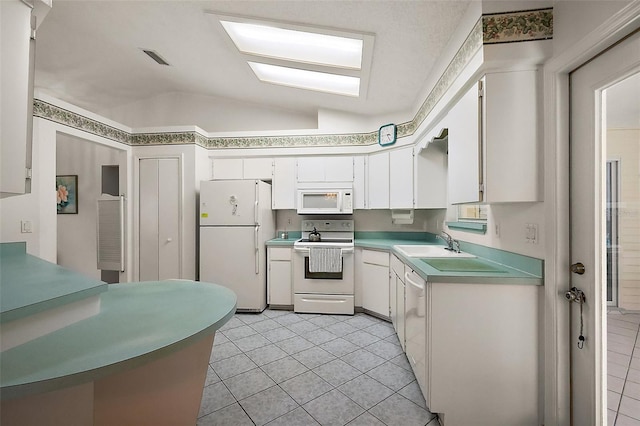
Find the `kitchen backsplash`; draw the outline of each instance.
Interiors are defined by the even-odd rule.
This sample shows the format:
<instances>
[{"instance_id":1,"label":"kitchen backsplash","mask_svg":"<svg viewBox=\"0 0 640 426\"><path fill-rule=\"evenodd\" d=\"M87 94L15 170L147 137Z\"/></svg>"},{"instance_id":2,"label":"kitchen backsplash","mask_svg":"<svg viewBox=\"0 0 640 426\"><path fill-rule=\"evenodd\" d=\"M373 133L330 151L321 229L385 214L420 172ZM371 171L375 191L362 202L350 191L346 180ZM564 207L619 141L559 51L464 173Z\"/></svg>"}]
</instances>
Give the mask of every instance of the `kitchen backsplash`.
<instances>
[{"instance_id":1,"label":"kitchen backsplash","mask_svg":"<svg viewBox=\"0 0 640 426\"><path fill-rule=\"evenodd\" d=\"M394 225L391 221L391 210L361 210L355 211L351 217L354 221L356 231L385 231L408 232L436 232L438 220L440 218L444 219L444 209L440 210L415 210L414 215L414 223L410 225ZM276 230L299 231L301 228L302 219L315 218L315 216L310 216L298 215L295 210L278 210L276 214ZM322 216L323 218L345 218L342 216Z\"/></svg>"}]
</instances>

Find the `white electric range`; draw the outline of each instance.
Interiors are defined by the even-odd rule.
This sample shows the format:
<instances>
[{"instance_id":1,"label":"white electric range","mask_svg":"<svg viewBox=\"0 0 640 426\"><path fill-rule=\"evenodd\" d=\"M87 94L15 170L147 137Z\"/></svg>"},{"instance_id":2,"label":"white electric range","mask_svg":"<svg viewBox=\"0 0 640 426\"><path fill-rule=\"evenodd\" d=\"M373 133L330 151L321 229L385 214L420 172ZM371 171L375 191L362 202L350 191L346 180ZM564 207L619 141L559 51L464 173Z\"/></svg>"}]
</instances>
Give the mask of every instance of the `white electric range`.
<instances>
[{"instance_id":1,"label":"white electric range","mask_svg":"<svg viewBox=\"0 0 640 426\"><path fill-rule=\"evenodd\" d=\"M294 243L293 273L294 295L294 311L304 313L349 314L353 315L354 311L354 224L353 220L304 219L302 223L302 238ZM340 248L342 267L340 272L311 272L309 266L309 258L313 247ZM310 241L310 235L315 236L315 232L320 233L320 241Z\"/></svg>"}]
</instances>

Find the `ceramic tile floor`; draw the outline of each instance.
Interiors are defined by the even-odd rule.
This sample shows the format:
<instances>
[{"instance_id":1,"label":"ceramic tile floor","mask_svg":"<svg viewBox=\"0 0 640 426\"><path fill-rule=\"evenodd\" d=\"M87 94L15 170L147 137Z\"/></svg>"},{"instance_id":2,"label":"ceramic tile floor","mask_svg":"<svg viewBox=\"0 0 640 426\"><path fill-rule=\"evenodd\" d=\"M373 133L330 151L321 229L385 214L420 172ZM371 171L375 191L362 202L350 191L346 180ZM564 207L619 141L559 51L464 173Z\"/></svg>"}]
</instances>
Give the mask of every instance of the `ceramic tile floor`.
<instances>
[{"instance_id":1,"label":"ceramic tile floor","mask_svg":"<svg viewBox=\"0 0 640 426\"><path fill-rule=\"evenodd\" d=\"M361 313L354 316L301 314L285 311L267 310L260 314L237 314L216 333L199 415L198 425L227 425L231 426L254 425L339 425L438 426L437 418L428 411L410 366L390 323Z\"/></svg>"},{"instance_id":2,"label":"ceramic tile floor","mask_svg":"<svg viewBox=\"0 0 640 426\"><path fill-rule=\"evenodd\" d=\"M607 316L607 394L608 424L612 426L640 426L640 341L638 337L640 326L640 313L626 313L615 310L609 312Z\"/></svg>"}]
</instances>

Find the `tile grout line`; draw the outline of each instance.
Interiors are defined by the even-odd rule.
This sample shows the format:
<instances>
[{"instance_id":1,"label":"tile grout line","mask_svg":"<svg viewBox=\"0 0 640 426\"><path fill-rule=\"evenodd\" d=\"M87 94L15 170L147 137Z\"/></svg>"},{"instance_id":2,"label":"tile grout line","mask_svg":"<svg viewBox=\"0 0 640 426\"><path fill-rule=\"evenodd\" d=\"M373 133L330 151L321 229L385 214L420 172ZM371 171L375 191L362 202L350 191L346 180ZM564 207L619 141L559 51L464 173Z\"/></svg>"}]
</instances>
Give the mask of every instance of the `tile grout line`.
<instances>
[{"instance_id":1,"label":"tile grout line","mask_svg":"<svg viewBox=\"0 0 640 426\"><path fill-rule=\"evenodd\" d=\"M358 376L351 379L337 386L327 382L331 387L331 389L319 395L315 396L312 400L319 398L334 390L338 390L338 393L353 403L364 412L355 417L356 418L365 413L373 416L384 424L384 422L356 401L352 399L339 388L341 386L360 377L364 376L393 392L389 396L381 400L371 407L372 408L382 403L393 396L397 395L418 408L423 409L422 407L410 399L399 393L403 389L415 381L415 378L396 391L373 377L366 374L377 367L371 368L364 372L356 368L342 359L345 356L360 350L367 350L366 348L380 342L386 342L396 346L400 346L387 340L391 335L383 337L367 331L364 329L378 325L385 325L388 327L388 322L382 321L376 318L372 323L367 325L364 327L357 327L349 324L354 330L343 335L338 335L334 338L328 341L317 344L310 342L313 346L293 353L289 353L285 351L286 356L279 359L283 359L289 357L295 360L305 367L305 371L286 379L282 383L293 379L308 372L312 372L317 375L313 370L321 366L336 360L339 360L358 371ZM304 337L289 328L289 327L304 321L308 321L314 317L307 319L303 317L299 321L285 325L273 319L282 315L271 317L265 315L266 319L258 321L253 321L249 323L244 322L241 317L237 319L242 323L227 330L221 330L223 333L243 326L247 326L257 333L255 335L245 336L247 338L253 336L259 336L266 339L269 343L268 345L263 345L262 347L272 345L282 350L283 350L277 343L265 338L263 333L253 328L251 325L265 320L273 320L278 324L278 328L283 328L293 332L296 336L291 337L291 339L298 337L304 339ZM314 348L318 348L325 351L334 357L332 360L324 362L312 368L309 367L293 356L297 354ZM339 356L319 346L321 345L338 339L342 339L354 346L354 350ZM368 333L377 338L376 341L364 346L358 345L343 338L346 336L358 332ZM269 421L273 421L290 413L298 408L302 408L311 418L317 421L317 419L302 406L305 404L299 404L286 390L282 388L281 383L276 383L274 380L274 385L255 393L251 395L247 395L243 400L271 388L278 386L279 389L296 403L296 407L283 414L275 419ZM255 425L255 422L250 417L238 399L237 400L224 380L228 380L239 375L244 374L254 369L254 368L249 370L224 379L220 379L229 393L234 399L234 403L238 403L244 412L251 420ZM332 317L336 322L322 326L318 326L318 328L327 331L326 328L346 321L355 317L348 317L337 319ZM273 378L262 368L276 362L279 360L274 360L264 365L258 365L250 358L248 359L256 365L255 369L259 369L263 373L273 381ZM240 351L240 353L216 361L222 361L241 354L247 356L245 351L237 346L234 340L232 340L225 335L225 338L227 338L228 342L233 343L233 346ZM380 365L389 364L393 365L399 368L404 368L391 361L398 356L395 356L391 358L381 357L383 361ZM221 407L208 414L204 414L201 418L234 404L233 403L223 407ZM428 424L432 422L435 417L433 417L426 423ZM209 363L215 374L215 369L213 369L213 363ZM322 380L326 381L322 376L318 376ZM253 350L259 349L259 347L251 349ZM377 355L374 353L369 351L370 354ZM271 330L266 330L263 332L267 332ZM281 341L287 340L286 338Z\"/></svg>"},{"instance_id":2,"label":"tile grout line","mask_svg":"<svg viewBox=\"0 0 640 426\"><path fill-rule=\"evenodd\" d=\"M631 364L633 359L633 355L635 351L635 346L638 341L638 336L640 329L640 324L637 324L635 338L633 347L631 353L629 364L627 368L627 371L624 378L623 387L621 391L621 396L620 400L616 409L613 426L615 426L617 422L620 412L620 408L622 403L622 399L624 395L624 391L626 387L629 371L631 368Z\"/></svg>"}]
</instances>

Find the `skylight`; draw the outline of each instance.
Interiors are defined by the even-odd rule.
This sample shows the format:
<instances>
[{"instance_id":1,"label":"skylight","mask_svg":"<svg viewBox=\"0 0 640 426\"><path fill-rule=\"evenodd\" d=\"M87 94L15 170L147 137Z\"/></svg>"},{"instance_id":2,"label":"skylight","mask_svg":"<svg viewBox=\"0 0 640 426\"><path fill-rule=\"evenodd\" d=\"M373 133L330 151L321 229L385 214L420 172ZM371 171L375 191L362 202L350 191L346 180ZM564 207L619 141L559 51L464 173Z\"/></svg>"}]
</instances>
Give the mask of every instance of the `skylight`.
<instances>
[{"instance_id":1,"label":"skylight","mask_svg":"<svg viewBox=\"0 0 640 426\"><path fill-rule=\"evenodd\" d=\"M352 97L366 97L368 88L373 50L374 34L346 30L317 27L289 22L263 20L256 17L224 15L209 11L221 33L229 37L227 41L230 47L235 47L260 81L300 89L310 90Z\"/></svg>"},{"instance_id":2,"label":"skylight","mask_svg":"<svg viewBox=\"0 0 640 426\"><path fill-rule=\"evenodd\" d=\"M362 64L363 40L311 32L306 32L250 23L235 22L220 20L221 23L239 50L244 53L299 62L354 69L360 69Z\"/></svg>"},{"instance_id":3,"label":"skylight","mask_svg":"<svg viewBox=\"0 0 640 426\"><path fill-rule=\"evenodd\" d=\"M249 62L249 64L258 78L262 81L280 85L337 94L357 97L359 95L360 83L360 78L356 77L299 69L254 62Z\"/></svg>"}]
</instances>

